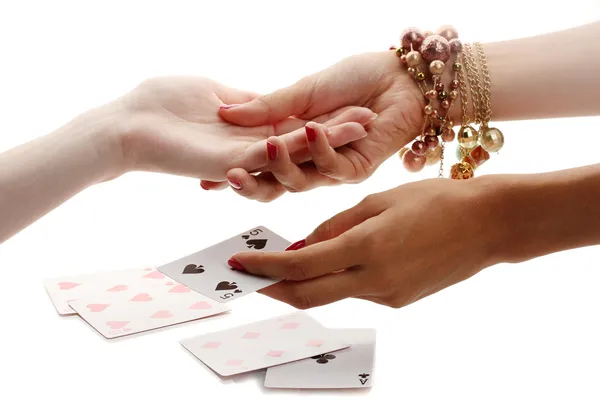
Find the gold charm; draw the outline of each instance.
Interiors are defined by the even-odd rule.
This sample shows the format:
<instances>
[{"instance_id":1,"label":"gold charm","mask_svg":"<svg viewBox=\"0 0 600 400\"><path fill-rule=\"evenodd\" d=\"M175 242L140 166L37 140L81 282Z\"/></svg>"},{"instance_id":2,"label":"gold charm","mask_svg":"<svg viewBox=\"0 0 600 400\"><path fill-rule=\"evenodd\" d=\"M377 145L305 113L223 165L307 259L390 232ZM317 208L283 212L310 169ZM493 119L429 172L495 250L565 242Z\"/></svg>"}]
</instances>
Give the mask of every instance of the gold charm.
<instances>
[{"instance_id":1,"label":"gold charm","mask_svg":"<svg viewBox=\"0 0 600 400\"><path fill-rule=\"evenodd\" d=\"M461 180L470 179L474 177L474 169L468 162L460 162L455 164L451 167L450 176L452 179Z\"/></svg>"}]
</instances>

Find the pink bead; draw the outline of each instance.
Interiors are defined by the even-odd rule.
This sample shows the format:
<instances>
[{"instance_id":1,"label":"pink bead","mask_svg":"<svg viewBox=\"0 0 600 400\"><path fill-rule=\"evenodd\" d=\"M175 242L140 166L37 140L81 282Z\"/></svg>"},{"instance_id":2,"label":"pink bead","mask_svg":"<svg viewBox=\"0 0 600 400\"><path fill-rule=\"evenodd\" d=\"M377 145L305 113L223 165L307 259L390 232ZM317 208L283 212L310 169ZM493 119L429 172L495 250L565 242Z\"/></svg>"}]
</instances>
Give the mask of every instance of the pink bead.
<instances>
[{"instance_id":1,"label":"pink bead","mask_svg":"<svg viewBox=\"0 0 600 400\"><path fill-rule=\"evenodd\" d=\"M451 81L451 88L453 89L457 89L459 87L460 83L458 80L455 79Z\"/></svg>"},{"instance_id":2,"label":"pink bead","mask_svg":"<svg viewBox=\"0 0 600 400\"><path fill-rule=\"evenodd\" d=\"M449 42L451 52L454 53L458 53L462 51L463 45L462 47L462 42L458 39L451 39Z\"/></svg>"},{"instance_id":3,"label":"pink bead","mask_svg":"<svg viewBox=\"0 0 600 400\"><path fill-rule=\"evenodd\" d=\"M400 58L401 62L404 64L406 64L407 60L406 62L406 55L402 55Z\"/></svg>"},{"instance_id":4,"label":"pink bead","mask_svg":"<svg viewBox=\"0 0 600 400\"><path fill-rule=\"evenodd\" d=\"M425 167L426 157L416 155L414 152L409 150L410 151L406 151L402 158L404 167L411 172L419 172Z\"/></svg>"},{"instance_id":5,"label":"pink bead","mask_svg":"<svg viewBox=\"0 0 600 400\"><path fill-rule=\"evenodd\" d=\"M441 103L441 106L446 109L449 108L450 104L451 103L447 100L443 100Z\"/></svg>"},{"instance_id":6,"label":"pink bead","mask_svg":"<svg viewBox=\"0 0 600 400\"><path fill-rule=\"evenodd\" d=\"M441 82L439 82L435 84L435 90L438 91L438 92L443 90L444 88L444 84Z\"/></svg>"},{"instance_id":7,"label":"pink bead","mask_svg":"<svg viewBox=\"0 0 600 400\"><path fill-rule=\"evenodd\" d=\"M424 140L427 147L431 149L435 148L439 144L439 140L437 136L426 136Z\"/></svg>"},{"instance_id":8,"label":"pink bead","mask_svg":"<svg viewBox=\"0 0 600 400\"><path fill-rule=\"evenodd\" d=\"M412 146L412 150L416 155L420 156L424 156L427 149L427 146L425 142L421 141L415 141Z\"/></svg>"},{"instance_id":9,"label":"pink bead","mask_svg":"<svg viewBox=\"0 0 600 400\"><path fill-rule=\"evenodd\" d=\"M407 48L411 48L411 43L416 51L419 47L425 38L419 29L411 27L406 29L403 33L401 37L401 42L403 47Z\"/></svg>"},{"instance_id":10,"label":"pink bead","mask_svg":"<svg viewBox=\"0 0 600 400\"><path fill-rule=\"evenodd\" d=\"M433 109L431 113L431 115L433 118L437 118L439 115L439 111L437 109Z\"/></svg>"},{"instance_id":11,"label":"pink bead","mask_svg":"<svg viewBox=\"0 0 600 400\"><path fill-rule=\"evenodd\" d=\"M458 33L456 29L453 26L449 25L445 25L441 27L440 27L436 33L441 36L448 40L448 41L453 39L458 38Z\"/></svg>"},{"instance_id":12,"label":"pink bead","mask_svg":"<svg viewBox=\"0 0 600 400\"><path fill-rule=\"evenodd\" d=\"M425 61L430 62L436 60L440 60L445 63L450 57L450 47L447 39L439 35L433 35L424 39L421 45L420 50L422 57Z\"/></svg>"},{"instance_id":13,"label":"pink bead","mask_svg":"<svg viewBox=\"0 0 600 400\"><path fill-rule=\"evenodd\" d=\"M434 90L430 90L426 92L426 97L430 99L435 99L437 96L437 92Z\"/></svg>"},{"instance_id":14,"label":"pink bead","mask_svg":"<svg viewBox=\"0 0 600 400\"><path fill-rule=\"evenodd\" d=\"M455 133L453 129L445 129L441 136L442 140L445 142L452 142L455 138Z\"/></svg>"}]
</instances>

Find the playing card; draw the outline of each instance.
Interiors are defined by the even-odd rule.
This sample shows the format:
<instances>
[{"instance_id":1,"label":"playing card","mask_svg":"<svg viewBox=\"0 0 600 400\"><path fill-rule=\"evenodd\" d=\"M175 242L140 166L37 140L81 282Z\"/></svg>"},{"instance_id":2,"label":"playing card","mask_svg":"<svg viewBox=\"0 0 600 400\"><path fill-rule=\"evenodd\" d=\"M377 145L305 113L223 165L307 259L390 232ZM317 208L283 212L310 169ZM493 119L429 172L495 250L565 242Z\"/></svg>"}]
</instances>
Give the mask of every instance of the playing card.
<instances>
[{"instance_id":1,"label":"playing card","mask_svg":"<svg viewBox=\"0 0 600 400\"><path fill-rule=\"evenodd\" d=\"M165 285L152 287L147 290L127 295L125 300L116 301L112 293L104 291L70 302L69 305L87 322L106 338L113 338L132 334L211 316L228 310L227 305L215 302L191 290L183 285L178 284L167 278Z\"/></svg>"},{"instance_id":2,"label":"playing card","mask_svg":"<svg viewBox=\"0 0 600 400\"><path fill-rule=\"evenodd\" d=\"M122 300L126 300L137 293L146 292L155 287L161 287L167 284L174 284L173 281L160 272L153 268L145 268L143 269L129 269L123 270L50 279L45 280L44 285L58 313L62 315L75 315L75 311L69 306L70 302L86 296L92 296L98 293L107 293L107 300L111 303Z\"/></svg>"},{"instance_id":3,"label":"playing card","mask_svg":"<svg viewBox=\"0 0 600 400\"><path fill-rule=\"evenodd\" d=\"M261 321L218 332L203 335L180 341L188 351L221 376L228 376L266 368L341 349L347 347L348 343L336 333L322 326L303 312L299 312Z\"/></svg>"},{"instance_id":4,"label":"playing card","mask_svg":"<svg viewBox=\"0 0 600 400\"><path fill-rule=\"evenodd\" d=\"M373 369L374 365L376 332L372 329L341 329L331 331L348 341L351 347L333 352L324 352L310 358L282 365L271 367L267 370L264 386L270 388L293 388L316 389L341 388L354 388L371 387L373 383Z\"/></svg>"},{"instance_id":5,"label":"playing card","mask_svg":"<svg viewBox=\"0 0 600 400\"><path fill-rule=\"evenodd\" d=\"M234 253L245 251L284 251L291 243L264 227L260 226L198 252L157 268L161 272L182 284L216 301L224 303L246 295L273 284L278 281L268 278L255 276L231 269L227 263Z\"/></svg>"}]
</instances>

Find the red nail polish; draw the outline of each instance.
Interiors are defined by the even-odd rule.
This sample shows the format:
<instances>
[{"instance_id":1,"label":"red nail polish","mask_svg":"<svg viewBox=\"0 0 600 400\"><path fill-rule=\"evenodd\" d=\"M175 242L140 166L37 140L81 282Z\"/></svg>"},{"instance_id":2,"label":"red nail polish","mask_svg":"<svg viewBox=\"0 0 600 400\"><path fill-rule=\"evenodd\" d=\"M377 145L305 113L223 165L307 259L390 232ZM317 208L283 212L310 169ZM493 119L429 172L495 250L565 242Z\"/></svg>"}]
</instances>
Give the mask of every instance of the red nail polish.
<instances>
[{"instance_id":1,"label":"red nail polish","mask_svg":"<svg viewBox=\"0 0 600 400\"><path fill-rule=\"evenodd\" d=\"M239 181L229 180L228 181L229 185L232 187L237 190L241 190L243 186L242 185Z\"/></svg>"},{"instance_id":2,"label":"red nail polish","mask_svg":"<svg viewBox=\"0 0 600 400\"><path fill-rule=\"evenodd\" d=\"M305 126L306 136L308 141L313 142L317 141L316 140L316 133L315 129L309 126Z\"/></svg>"},{"instance_id":3,"label":"red nail polish","mask_svg":"<svg viewBox=\"0 0 600 400\"><path fill-rule=\"evenodd\" d=\"M277 147L274 145L268 142L267 143L267 148L268 156L271 161L273 161L277 159Z\"/></svg>"},{"instance_id":4,"label":"red nail polish","mask_svg":"<svg viewBox=\"0 0 600 400\"><path fill-rule=\"evenodd\" d=\"M306 240L304 239L299 241L298 241L290 245L285 251L293 251L298 250L306 246Z\"/></svg>"},{"instance_id":5,"label":"red nail polish","mask_svg":"<svg viewBox=\"0 0 600 400\"><path fill-rule=\"evenodd\" d=\"M226 110L239 106L239 104L224 104L220 106L220 109L224 109Z\"/></svg>"},{"instance_id":6,"label":"red nail polish","mask_svg":"<svg viewBox=\"0 0 600 400\"><path fill-rule=\"evenodd\" d=\"M203 189L209 191L207 190L211 190L204 184L206 183L202 181L201 180L200 185Z\"/></svg>"},{"instance_id":7,"label":"red nail polish","mask_svg":"<svg viewBox=\"0 0 600 400\"><path fill-rule=\"evenodd\" d=\"M228 260L228 265L233 269L239 271L246 271L242 264L240 263L236 260L232 258Z\"/></svg>"}]
</instances>

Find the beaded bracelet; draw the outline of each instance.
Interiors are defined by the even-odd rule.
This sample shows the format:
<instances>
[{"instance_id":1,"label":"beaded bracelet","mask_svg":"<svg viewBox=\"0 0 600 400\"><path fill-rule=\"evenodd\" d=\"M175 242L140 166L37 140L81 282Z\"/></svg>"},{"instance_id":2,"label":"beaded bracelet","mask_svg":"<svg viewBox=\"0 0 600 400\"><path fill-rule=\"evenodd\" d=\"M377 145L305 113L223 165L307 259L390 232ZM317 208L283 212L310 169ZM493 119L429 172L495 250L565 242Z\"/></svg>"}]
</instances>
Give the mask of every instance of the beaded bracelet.
<instances>
[{"instance_id":1,"label":"beaded bracelet","mask_svg":"<svg viewBox=\"0 0 600 400\"><path fill-rule=\"evenodd\" d=\"M498 129L488 127L491 116L491 84L483 47L480 43L475 43L483 77L483 86L480 79L476 61L468 44L463 47L456 30L450 26L444 26L435 33L429 31L422 33L417 28L408 28L402 34L400 47L391 46L389 50L394 50L418 85L425 98L423 131L409 148L402 148L399 153L406 169L412 172L419 172L427 165L432 165L440 161L438 177L443 177L443 167L445 143L453 142L455 135L453 122L448 116L454 102L460 95L463 115L460 129L457 136L459 145L457 153L459 162L453 165L449 176L454 179L468 179L473 177L475 169L489 159L489 151L498 151L502 146L504 141L502 133ZM480 125L479 131L472 126L468 117L467 81L462 70L466 70L470 88L476 125ZM452 65L454 76L450 83L450 92L446 91L441 77L447 63L453 57ZM428 63L429 72L420 70L423 60Z\"/></svg>"}]
</instances>

